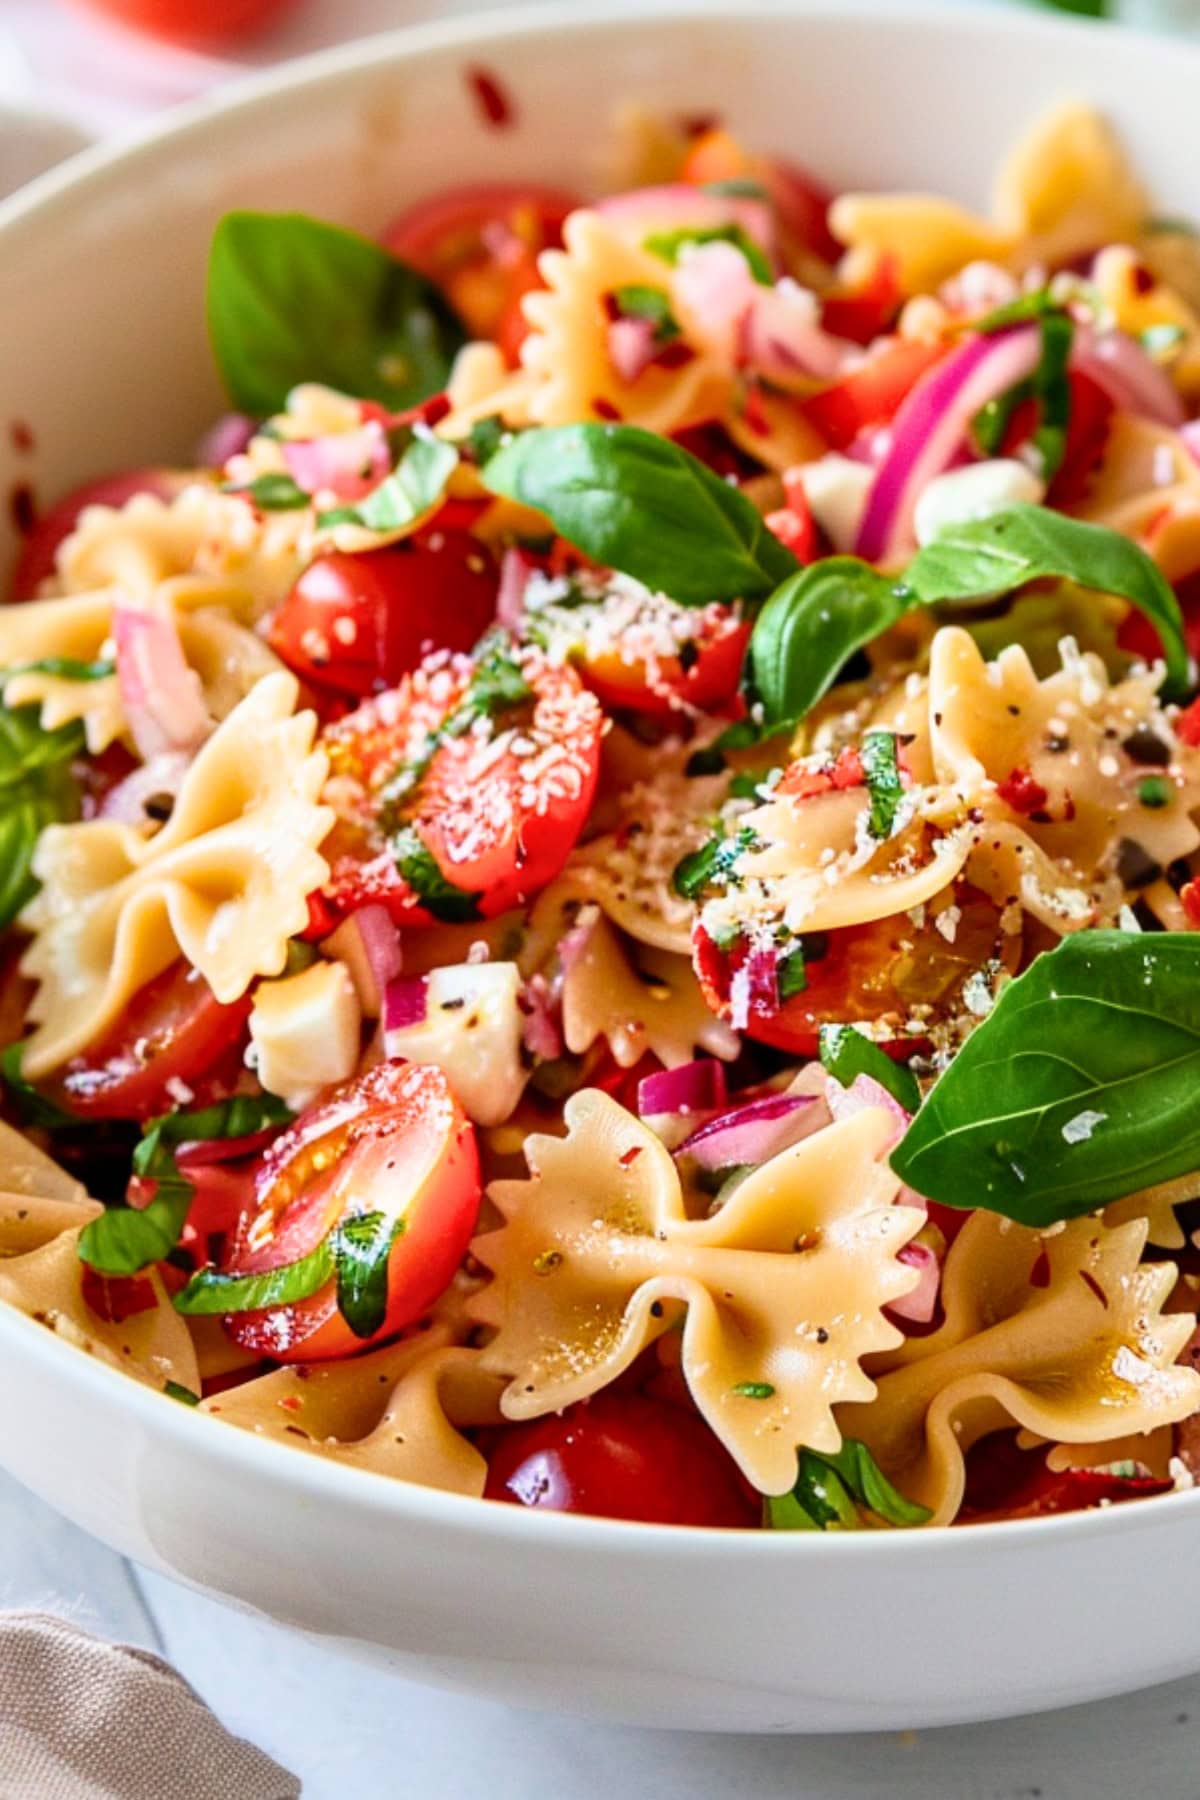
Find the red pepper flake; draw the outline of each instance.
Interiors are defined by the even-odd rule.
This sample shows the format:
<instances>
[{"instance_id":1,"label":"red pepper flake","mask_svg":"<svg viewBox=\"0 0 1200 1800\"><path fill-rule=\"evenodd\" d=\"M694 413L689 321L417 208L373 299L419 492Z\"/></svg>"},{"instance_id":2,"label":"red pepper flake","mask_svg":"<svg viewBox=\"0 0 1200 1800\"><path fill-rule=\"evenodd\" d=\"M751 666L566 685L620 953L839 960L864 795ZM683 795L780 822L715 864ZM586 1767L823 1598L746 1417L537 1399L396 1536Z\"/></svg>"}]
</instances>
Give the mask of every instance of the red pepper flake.
<instances>
[{"instance_id":1,"label":"red pepper flake","mask_svg":"<svg viewBox=\"0 0 1200 1800\"><path fill-rule=\"evenodd\" d=\"M997 793L1000 799L1014 811L1024 817L1044 810L1049 798L1047 790L1035 780L1028 768L1021 767L1013 770L997 787Z\"/></svg>"},{"instance_id":2,"label":"red pepper flake","mask_svg":"<svg viewBox=\"0 0 1200 1800\"><path fill-rule=\"evenodd\" d=\"M813 769L797 764L787 771L778 783L776 791L800 799L806 799L836 791L843 791L865 785L865 776L859 751L851 746L843 749L833 761L823 768Z\"/></svg>"},{"instance_id":3,"label":"red pepper flake","mask_svg":"<svg viewBox=\"0 0 1200 1800\"><path fill-rule=\"evenodd\" d=\"M1049 1286L1051 1275L1050 1259L1046 1250L1042 1249L1035 1260L1030 1271L1029 1282L1032 1287L1043 1289Z\"/></svg>"},{"instance_id":4,"label":"red pepper flake","mask_svg":"<svg viewBox=\"0 0 1200 1800\"><path fill-rule=\"evenodd\" d=\"M1181 889L1179 897L1189 924L1194 929L1200 929L1200 880L1192 879Z\"/></svg>"},{"instance_id":5,"label":"red pepper flake","mask_svg":"<svg viewBox=\"0 0 1200 1800\"><path fill-rule=\"evenodd\" d=\"M31 454L36 446L35 437L32 429L25 420L16 419L9 422L9 436L12 447L18 454Z\"/></svg>"},{"instance_id":6,"label":"red pepper flake","mask_svg":"<svg viewBox=\"0 0 1200 1800\"><path fill-rule=\"evenodd\" d=\"M1130 280L1135 293L1139 295L1144 295L1152 291L1156 284L1156 279L1150 270L1140 263L1134 265L1130 272Z\"/></svg>"},{"instance_id":7,"label":"red pepper flake","mask_svg":"<svg viewBox=\"0 0 1200 1800\"><path fill-rule=\"evenodd\" d=\"M1185 745L1193 748L1200 747L1200 697L1191 703L1179 716L1175 722L1175 734L1178 740Z\"/></svg>"},{"instance_id":8,"label":"red pepper flake","mask_svg":"<svg viewBox=\"0 0 1200 1800\"><path fill-rule=\"evenodd\" d=\"M471 65L463 72L486 124L498 129L505 128L515 123L516 109L509 93L492 71L480 65Z\"/></svg>"},{"instance_id":9,"label":"red pepper flake","mask_svg":"<svg viewBox=\"0 0 1200 1800\"><path fill-rule=\"evenodd\" d=\"M592 411L600 418L615 422L620 422L622 414L612 401L603 396L594 397L591 403Z\"/></svg>"},{"instance_id":10,"label":"red pepper flake","mask_svg":"<svg viewBox=\"0 0 1200 1800\"><path fill-rule=\"evenodd\" d=\"M28 483L16 483L10 491L9 510L14 527L21 536L28 537L32 532L37 520L37 507L33 488Z\"/></svg>"},{"instance_id":11,"label":"red pepper flake","mask_svg":"<svg viewBox=\"0 0 1200 1800\"><path fill-rule=\"evenodd\" d=\"M619 1165L624 1168L628 1168L639 1158L642 1153L643 1146L633 1145L618 1158Z\"/></svg>"},{"instance_id":12,"label":"red pepper flake","mask_svg":"<svg viewBox=\"0 0 1200 1800\"><path fill-rule=\"evenodd\" d=\"M298 1395L286 1395L280 1399L278 1403L280 1407L292 1412L296 1412L300 1410L302 1405L302 1401Z\"/></svg>"},{"instance_id":13,"label":"red pepper flake","mask_svg":"<svg viewBox=\"0 0 1200 1800\"><path fill-rule=\"evenodd\" d=\"M677 339L663 346L657 353L652 366L668 371L677 370L688 365L695 359L696 353L693 348L681 339Z\"/></svg>"},{"instance_id":14,"label":"red pepper flake","mask_svg":"<svg viewBox=\"0 0 1200 1800\"><path fill-rule=\"evenodd\" d=\"M1103 1289L1093 1276L1088 1271L1081 1269L1077 1271L1080 1277L1098 1299L1106 1311L1109 1306L1109 1301Z\"/></svg>"}]
</instances>

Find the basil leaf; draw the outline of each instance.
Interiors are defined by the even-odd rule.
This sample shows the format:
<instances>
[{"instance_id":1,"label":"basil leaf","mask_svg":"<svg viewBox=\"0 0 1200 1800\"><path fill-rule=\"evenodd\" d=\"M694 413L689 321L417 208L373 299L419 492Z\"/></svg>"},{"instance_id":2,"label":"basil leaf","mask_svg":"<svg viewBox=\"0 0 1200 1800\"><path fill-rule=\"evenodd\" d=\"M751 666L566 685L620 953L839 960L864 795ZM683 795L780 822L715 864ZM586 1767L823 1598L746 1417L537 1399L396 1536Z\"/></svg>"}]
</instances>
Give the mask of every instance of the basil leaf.
<instances>
[{"instance_id":1,"label":"basil leaf","mask_svg":"<svg viewBox=\"0 0 1200 1800\"><path fill-rule=\"evenodd\" d=\"M89 682L107 678L115 674L115 664L109 661L99 660L89 662L61 656L50 656L33 661L9 666L0 673L0 685L16 675L31 674L41 674L78 682Z\"/></svg>"},{"instance_id":2,"label":"basil leaf","mask_svg":"<svg viewBox=\"0 0 1200 1800\"><path fill-rule=\"evenodd\" d=\"M779 957L776 966L776 984L778 1000L782 1005L797 994L807 990L807 966L803 946L791 950Z\"/></svg>"},{"instance_id":3,"label":"basil leaf","mask_svg":"<svg viewBox=\"0 0 1200 1800\"><path fill-rule=\"evenodd\" d=\"M393 1244L405 1228L405 1221L376 1211L355 1216L344 1221L334 1234L336 1241L334 1252L337 1284L337 1305L342 1316L356 1337L367 1340L383 1327L387 1311L389 1255Z\"/></svg>"},{"instance_id":4,"label":"basil leaf","mask_svg":"<svg viewBox=\"0 0 1200 1800\"><path fill-rule=\"evenodd\" d=\"M113 1205L83 1228L78 1243L78 1258L100 1273L112 1276L131 1275L166 1257L179 1241L194 1191L190 1183L177 1179L159 1180L155 1196L145 1208Z\"/></svg>"},{"instance_id":5,"label":"basil leaf","mask_svg":"<svg viewBox=\"0 0 1200 1800\"><path fill-rule=\"evenodd\" d=\"M1032 581L1048 577L1066 578L1085 588L1124 597L1152 622L1163 644L1168 673L1167 694L1177 697L1189 689L1189 663L1178 600L1150 557L1132 541L1103 527L1085 523L1036 505L1018 504L985 518L949 528L916 554L901 580L913 603L929 604L1003 595Z\"/></svg>"},{"instance_id":6,"label":"basil leaf","mask_svg":"<svg viewBox=\"0 0 1200 1800\"><path fill-rule=\"evenodd\" d=\"M835 555L796 572L773 593L756 622L750 645L747 685L761 712L761 736L793 727L829 689L845 662L911 609L914 598L893 579L882 577L863 560Z\"/></svg>"},{"instance_id":7,"label":"basil leaf","mask_svg":"<svg viewBox=\"0 0 1200 1800\"><path fill-rule=\"evenodd\" d=\"M755 845L754 832L748 827L742 827L733 837L715 836L697 850L682 857L673 872L672 885L682 898L696 899L705 888L726 877L741 854Z\"/></svg>"},{"instance_id":8,"label":"basil leaf","mask_svg":"<svg viewBox=\"0 0 1200 1800\"><path fill-rule=\"evenodd\" d=\"M603 566L618 569L686 606L762 597L797 569L796 559L767 528L757 510L739 491L714 475L701 461L667 439L632 425L577 424L524 431L501 449L480 472L485 487L546 515L560 534Z\"/></svg>"},{"instance_id":9,"label":"basil leaf","mask_svg":"<svg viewBox=\"0 0 1200 1800\"><path fill-rule=\"evenodd\" d=\"M382 532L405 528L435 505L460 458L456 447L425 430L415 434L390 474L356 505L339 507L318 515L317 525L325 528L344 523L355 524L374 531Z\"/></svg>"},{"instance_id":10,"label":"basil leaf","mask_svg":"<svg viewBox=\"0 0 1200 1800\"><path fill-rule=\"evenodd\" d=\"M501 415L490 415L474 422L469 429L467 441L471 456L477 465L487 462L496 454L509 431Z\"/></svg>"},{"instance_id":11,"label":"basil leaf","mask_svg":"<svg viewBox=\"0 0 1200 1800\"><path fill-rule=\"evenodd\" d=\"M971 331L984 335L991 335L1017 324L1041 320L1050 315L1064 316L1062 302L1054 298L1047 287L1020 295L1011 301L999 306L972 323Z\"/></svg>"},{"instance_id":12,"label":"basil leaf","mask_svg":"<svg viewBox=\"0 0 1200 1800\"><path fill-rule=\"evenodd\" d=\"M822 1066L844 1087L849 1087L857 1076L864 1075L876 1081L910 1114L916 1113L921 1103L920 1088L913 1073L907 1066L895 1061L865 1035L849 1024L822 1024L819 1028L819 1056Z\"/></svg>"},{"instance_id":13,"label":"basil leaf","mask_svg":"<svg viewBox=\"0 0 1200 1800\"><path fill-rule=\"evenodd\" d=\"M138 1174L150 1178L179 1178L173 1151L183 1143L254 1135L270 1127L290 1123L295 1115L279 1098L266 1093L259 1095L240 1095L209 1107L191 1111L180 1111L158 1117L147 1124L142 1138L133 1152L133 1167Z\"/></svg>"},{"instance_id":14,"label":"basil leaf","mask_svg":"<svg viewBox=\"0 0 1200 1800\"><path fill-rule=\"evenodd\" d=\"M661 345L670 342L680 335L681 329L671 310L670 298L664 290L648 285L635 283L622 285L613 290L612 297L622 317L643 319L654 324L654 342Z\"/></svg>"},{"instance_id":15,"label":"basil leaf","mask_svg":"<svg viewBox=\"0 0 1200 1800\"><path fill-rule=\"evenodd\" d=\"M675 265L683 249L717 242L727 243L738 249L744 257L756 282L768 287L773 285L771 265L765 253L739 223L706 228L684 227L650 235L643 242L643 248Z\"/></svg>"},{"instance_id":16,"label":"basil leaf","mask_svg":"<svg viewBox=\"0 0 1200 1800\"><path fill-rule=\"evenodd\" d=\"M166 1396L188 1406L195 1407L199 1405L201 1396L185 1386L173 1380L169 1380L165 1383L163 1391Z\"/></svg>"},{"instance_id":17,"label":"basil leaf","mask_svg":"<svg viewBox=\"0 0 1200 1800\"><path fill-rule=\"evenodd\" d=\"M840 1450L834 1454L822 1453L821 1460L837 1472L849 1491L859 1503L893 1526L908 1526L921 1524L931 1516L929 1509L902 1496L883 1474L868 1449L860 1440L845 1439Z\"/></svg>"},{"instance_id":18,"label":"basil leaf","mask_svg":"<svg viewBox=\"0 0 1200 1800\"><path fill-rule=\"evenodd\" d=\"M85 747L83 728L76 721L50 732L41 727L37 704L13 709L0 706L0 929L9 926L39 888L31 867L38 839L45 825L77 817L79 809L79 790L68 765Z\"/></svg>"},{"instance_id":19,"label":"basil leaf","mask_svg":"<svg viewBox=\"0 0 1200 1800\"><path fill-rule=\"evenodd\" d=\"M235 409L261 418L283 409L288 392L300 382L313 381L402 411L444 388L453 356L466 340L462 325L437 287L369 239L299 213L229 212L216 227L210 256L207 295L208 328L218 368Z\"/></svg>"},{"instance_id":20,"label":"basil leaf","mask_svg":"<svg viewBox=\"0 0 1200 1800\"><path fill-rule=\"evenodd\" d=\"M261 511L280 511L304 509L312 503L312 496L298 486L292 475L282 472L267 472L248 484L227 483L221 491L246 497Z\"/></svg>"},{"instance_id":21,"label":"basil leaf","mask_svg":"<svg viewBox=\"0 0 1200 1800\"><path fill-rule=\"evenodd\" d=\"M332 1232L309 1254L295 1262L256 1274L241 1275L209 1269L199 1270L175 1297L173 1303L177 1311L189 1316L208 1316L259 1310L308 1298L327 1284L335 1272L334 1245Z\"/></svg>"},{"instance_id":22,"label":"basil leaf","mask_svg":"<svg viewBox=\"0 0 1200 1800\"><path fill-rule=\"evenodd\" d=\"M394 835L390 842L390 848L399 872L431 914L440 921L449 923L473 921L480 917L479 908L480 894L459 888L445 878L431 852L413 828L405 827Z\"/></svg>"},{"instance_id":23,"label":"basil leaf","mask_svg":"<svg viewBox=\"0 0 1200 1800\"><path fill-rule=\"evenodd\" d=\"M884 730L869 730L861 739L860 754L865 781L870 798L868 830L873 838L882 841L891 835L903 793L896 733Z\"/></svg>"},{"instance_id":24,"label":"basil leaf","mask_svg":"<svg viewBox=\"0 0 1200 1800\"><path fill-rule=\"evenodd\" d=\"M858 1529L863 1526L857 1507L865 1507L892 1526L903 1527L921 1525L931 1516L929 1509L906 1499L886 1478L863 1443L847 1438L838 1453L824 1455L805 1448L801 1451L797 1481L789 1495L767 1498L767 1523L771 1529Z\"/></svg>"},{"instance_id":25,"label":"basil leaf","mask_svg":"<svg viewBox=\"0 0 1200 1800\"><path fill-rule=\"evenodd\" d=\"M1200 1110L1195 1102L1200 1073L1200 934L1085 931L1070 935L1002 990L993 1011L973 1032L933 1089L891 1158L892 1168L921 1194L957 1208L982 1207L1036 1228L1068 1218L1200 1167Z\"/></svg>"},{"instance_id":26,"label":"basil leaf","mask_svg":"<svg viewBox=\"0 0 1200 1800\"><path fill-rule=\"evenodd\" d=\"M81 1122L79 1116L67 1111L43 1095L22 1076L23 1041L17 1041L6 1046L0 1056L0 1075L10 1092L23 1122L50 1131L77 1126Z\"/></svg>"}]
</instances>

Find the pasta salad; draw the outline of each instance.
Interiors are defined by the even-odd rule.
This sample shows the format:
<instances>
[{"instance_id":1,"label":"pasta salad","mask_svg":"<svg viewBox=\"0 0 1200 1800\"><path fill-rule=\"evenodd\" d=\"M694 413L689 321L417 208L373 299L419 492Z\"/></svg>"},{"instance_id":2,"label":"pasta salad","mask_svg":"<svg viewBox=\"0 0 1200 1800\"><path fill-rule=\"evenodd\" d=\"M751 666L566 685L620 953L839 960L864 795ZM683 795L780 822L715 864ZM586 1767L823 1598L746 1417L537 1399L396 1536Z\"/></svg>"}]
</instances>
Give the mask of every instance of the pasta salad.
<instances>
[{"instance_id":1,"label":"pasta salad","mask_svg":"<svg viewBox=\"0 0 1200 1800\"><path fill-rule=\"evenodd\" d=\"M486 182L418 202L373 239L300 214L230 213L216 226L207 281L208 331L230 403L187 466L107 474L31 519L0 628L1 1299L176 1403L317 1456L469 1496L667 1524L829 1532L969 1523L1109 1505L1190 1485L1200 1461L1200 698L1200 250L1188 226L1159 218L1103 120L1075 104L1040 120L1003 166L987 216L926 195L840 193L712 122L629 121L622 174L603 198Z\"/></svg>"}]
</instances>

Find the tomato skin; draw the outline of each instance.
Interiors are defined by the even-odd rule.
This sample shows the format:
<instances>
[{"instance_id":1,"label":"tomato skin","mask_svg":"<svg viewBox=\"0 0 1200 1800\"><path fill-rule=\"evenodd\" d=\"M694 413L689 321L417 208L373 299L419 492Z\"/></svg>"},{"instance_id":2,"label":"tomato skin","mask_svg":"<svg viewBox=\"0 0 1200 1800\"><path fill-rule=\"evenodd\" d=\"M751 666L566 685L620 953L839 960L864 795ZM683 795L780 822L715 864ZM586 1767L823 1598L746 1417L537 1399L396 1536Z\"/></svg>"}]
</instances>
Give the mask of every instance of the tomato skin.
<instances>
[{"instance_id":1,"label":"tomato skin","mask_svg":"<svg viewBox=\"0 0 1200 1800\"><path fill-rule=\"evenodd\" d=\"M468 651L493 621L497 580L491 552L465 530L431 529L406 542L362 553L333 552L318 558L304 570L271 621L267 642L300 678L359 699L396 684L433 648Z\"/></svg>"},{"instance_id":2,"label":"tomato skin","mask_svg":"<svg viewBox=\"0 0 1200 1800\"><path fill-rule=\"evenodd\" d=\"M179 483L179 478L169 471L156 468L140 468L97 479L70 491L39 516L25 541L12 579L10 599L15 602L35 598L41 583L54 573L56 556L60 545L74 530L83 509L91 505L120 507L137 494L147 493L169 500Z\"/></svg>"},{"instance_id":3,"label":"tomato skin","mask_svg":"<svg viewBox=\"0 0 1200 1800\"><path fill-rule=\"evenodd\" d=\"M761 1524L761 1502L744 1481L731 1458L698 1416L669 1402L633 1393L603 1393L586 1402L502 1432L490 1459L484 1497L513 1504L650 1523L751 1529Z\"/></svg>"},{"instance_id":4,"label":"tomato skin","mask_svg":"<svg viewBox=\"0 0 1200 1800\"><path fill-rule=\"evenodd\" d=\"M1116 640L1119 648L1128 654L1149 662L1162 657L1164 653L1159 634L1151 621L1141 612L1131 609L1119 627ZM1189 655L1200 660L1200 570L1173 583L1183 616L1184 636ZM1194 728L1189 726L1177 733L1183 742L1191 743L1196 736Z\"/></svg>"},{"instance_id":5,"label":"tomato skin","mask_svg":"<svg viewBox=\"0 0 1200 1800\"><path fill-rule=\"evenodd\" d=\"M1022 1451L1015 1432L999 1431L982 1438L968 1453L966 1490L960 1519L963 1524L1038 1517L1129 1501L1170 1491L1174 1481L1147 1476L1119 1477L1098 1469L1050 1470L1046 1464L1044 1446Z\"/></svg>"},{"instance_id":6,"label":"tomato skin","mask_svg":"<svg viewBox=\"0 0 1200 1800\"><path fill-rule=\"evenodd\" d=\"M856 369L838 381L799 402L799 410L833 449L845 449L864 429L890 421L916 382L946 354L945 346L899 341L876 353Z\"/></svg>"},{"instance_id":7,"label":"tomato skin","mask_svg":"<svg viewBox=\"0 0 1200 1800\"><path fill-rule=\"evenodd\" d=\"M529 330L519 303L525 294L542 285L536 260L543 249L561 245L563 220L580 204L577 198L564 190L536 184L484 183L461 185L418 202L395 219L382 236L392 253L439 284L474 336L496 339L511 367L516 365L520 345Z\"/></svg>"},{"instance_id":8,"label":"tomato skin","mask_svg":"<svg viewBox=\"0 0 1200 1800\"><path fill-rule=\"evenodd\" d=\"M714 712L729 703L737 689L752 627L731 613L712 623L698 623L695 642L696 660L685 669L679 658L660 658L652 681L644 663L623 661L617 652L576 664L585 683L607 709L633 710L647 717L666 719L677 717L682 707Z\"/></svg>"},{"instance_id":9,"label":"tomato skin","mask_svg":"<svg viewBox=\"0 0 1200 1800\"><path fill-rule=\"evenodd\" d=\"M103 1039L73 1058L43 1088L68 1110L87 1118L144 1121L171 1110L176 1103L170 1090L179 1082L193 1091L190 1105L201 1106L231 1092L241 1070L241 1048L252 1003L249 995L229 1005L219 1003L204 980L180 959L136 993Z\"/></svg>"},{"instance_id":10,"label":"tomato skin","mask_svg":"<svg viewBox=\"0 0 1200 1800\"><path fill-rule=\"evenodd\" d=\"M173 43L200 46L213 46L258 32L295 5L295 0L204 0L200 5L194 0L81 0L84 5L124 25Z\"/></svg>"},{"instance_id":11,"label":"tomato skin","mask_svg":"<svg viewBox=\"0 0 1200 1800\"><path fill-rule=\"evenodd\" d=\"M381 1341L417 1320L450 1283L468 1247L477 1220L481 1191L476 1136L440 1069L390 1061L346 1083L306 1111L260 1158L255 1175L256 1209L242 1219L225 1266L240 1274L262 1272L297 1260L311 1252L344 1216L377 1210L404 1222L389 1254L387 1311L381 1329L369 1339L357 1338L338 1310L333 1280L311 1297L274 1308L227 1316L225 1329L239 1345L280 1362L305 1362L345 1356Z\"/></svg>"}]
</instances>

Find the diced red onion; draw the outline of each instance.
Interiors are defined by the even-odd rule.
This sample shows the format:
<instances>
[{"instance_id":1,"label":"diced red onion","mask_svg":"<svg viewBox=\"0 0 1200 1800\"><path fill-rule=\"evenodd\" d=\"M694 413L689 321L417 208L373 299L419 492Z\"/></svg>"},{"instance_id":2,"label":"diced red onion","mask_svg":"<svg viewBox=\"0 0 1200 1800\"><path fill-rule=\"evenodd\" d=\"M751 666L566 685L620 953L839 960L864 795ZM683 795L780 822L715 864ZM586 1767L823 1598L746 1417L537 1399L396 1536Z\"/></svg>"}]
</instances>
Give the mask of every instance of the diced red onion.
<instances>
[{"instance_id":1,"label":"diced red onion","mask_svg":"<svg viewBox=\"0 0 1200 1800\"><path fill-rule=\"evenodd\" d=\"M385 993L401 972L402 960L400 935L387 909L381 904L373 903L357 909L322 942L322 950L346 964L364 1014L368 1019L380 1017Z\"/></svg>"},{"instance_id":2,"label":"diced red onion","mask_svg":"<svg viewBox=\"0 0 1200 1800\"><path fill-rule=\"evenodd\" d=\"M903 1134L909 1124L911 1116L883 1085L870 1076L858 1074L847 1088L831 1076L827 1084L827 1103L835 1120L847 1119L871 1108L879 1108L888 1113L893 1121L893 1131L885 1148L890 1150Z\"/></svg>"},{"instance_id":3,"label":"diced red onion","mask_svg":"<svg viewBox=\"0 0 1200 1800\"><path fill-rule=\"evenodd\" d=\"M706 1122L688 1137L674 1154L691 1158L703 1168L716 1171L738 1165L758 1166L828 1123L828 1111L814 1096L781 1094L763 1097Z\"/></svg>"},{"instance_id":4,"label":"diced red onion","mask_svg":"<svg viewBox=\"0 0 1200 1800\"><path fill-rule=\"evenodd\" d=\"M383 1021L385 1032L403 1030L424 1022L427 1012L427 996L428 980L425 975L409 977L401 976L388 984L384 998Z\"/></svg>"},{"instance_id":5,"label":"diced red onion","mask_svg":"<svg viewBox=\"0 0 1200 1800\"><path fill-rule=\"evenodd\" d=\"M619 317L609 323L607 330L607 346L609 361L620 379L627 384L634 382L653 361L657 353L656 328L652 319L638 317Z\"/></svg>"},{"instance_id":6,"label":"diced red onion","mask_svg":"<svg viewBox=\"0 0 1200 1800\"><path fill-rule=\"evenodd\" d=\"M928 482L951 466L965 443L970 423L980 408L1032 374L1041 352L1038 326L1029 324L988 335L973 336L926 373L904 400L893 423L891 447L876 476L858 533L855 552L871 562L891 561L908 549L913 541L913 513L917 499Z\"/></svg>"},{"instance_id":7,"label":"diced red onion","mask_svg":"<svg viewBox=\"0 0 1200 1800\"><path fill-rule=\"evenodd\" d=\"M727 1088L724 1064L713 1058L703 1058L647 1076L638 1083L637 1110L642 1119L654 1116L716 1111L727 1104Z\"/></svg>"},{"instance_id":8,"label":"diced red onion","mask_svg":"<svg viewBox=\"0 0 1200 1800\"><path fill-rule=\"evenodd\" d=\"M550 986L543 974L536 972L525 985L522 994L522 1001L525 1014L522 1035L523 1046L534 1056L544 1060L555 1060L563 1054L563 1041L555 1014L556 1010Z\"/></svg>"},{"instance_id":9,"label":"diced red onion","mask_svg":"<svg viewBox=\"0 0 1200 1800\"><path fill-rule=\"evenodd\" d=\"M298 486L306 493L330 492L342 501L354 501L367 492L387 474L390 465L386 434L378 420L369 420L356 429L307 440L281 441L280 448L287 468Z\"/></svg>"},{"instance_id":10,"label":"diced red onion","mask_svg":"<svg viewBox=\"0 0 1200 1800\"><path fill-rule=\"evenodd\" d=\"M135 769L105 794L98 809L98 817L136 826L145 825L148 816L147 805L153 799L164 796L174 801L191 760L185 751L168 751L155 756Z\"/></svg>"},{"instance_id":11,"label":"diced red onion","mask_svg":"<svg viewBox=\"0 0 1200 1800\"><path fill-rule=\"evenodd\" d=\"M535 560L519 547L514 545L505 551L501 565L496 607L497 622L508 630L515 631L522 625L525 610L524 599L530 580L537 568Z\"/></svg>"},{"instance_id":12,"label":"diced red onion","mask_svg":"<svg viewBox=\"0 0 1200 1800\"><path fill-rule=\"evenodd\" d=\"M713 194L700 187L677 183L634 190L598 201L594 207L627 241L641 246L649 236L680 230L712 231L736 223L768 254L774 254L777 233L772 208L767 202L751 198Z\"/></svg>"},{"instance_id":13,"label":"diced red onion","mask_svg":"<svg viewBox=\"0 0 1200 1800\"><path fill-rule=\"evenodd\" d=\"M257 430L256 421L244 413L232 412L221 416L202 437L197 447L196 459L201 468L220 469L233 457L244 452Z\"/></svg>"},{"instance_id":14,"label":"diced red onion","mask_svg":"<svg viewBox=\"0 0 1200 1800\"><path fill-rule=\"evenodd\" d=\"M1141 345L1126 333L1115 329L1098 333L1080 327L1075 336L1070 361L1072 367L1089 376L1108 396L1116 409L1172 427L1180 427L1185 421L1184 407L1167 373L1154 362Z\"/></svg>"},{"instance_id":15,"label":"diced red onion","mask_svg":"<svg viewBox=\"0 0 1200 1800\"><path fill-rule=\"evenodd\" d=\"M1196 463L1200 464L1200 420L1193 420L1186 423L1180 428L1179 435L1189 454Z\"/></svg>"},{"instance_id":16,"label":"diced red onion","mask_svg":"<svg viewBox=\"0 0 1200 1800\"><path fill-rule=\"evenodd\" d=\"M897 1254L898 1261L919 1271L920 1278L917 1285L907 1294L889 1304L885 1310L888 1314L915 1323L926 1324L931 1321L936 1310L941 1276L941 1264L933 1249L926 1245L914 1242L903 1247Z\"/></svg>"},{"instance_id":17,"label":"diced red onion","mask_svg":"<svg viewBox=\"0 0 1200 1800\"><path fill-rule=\"evenodd\" d=\"M200 683L185 659L175 621L165 614L119 603L113 608L112 621L118 680L127 724L139 754L146 762L164 753L194 750L207 736L211 726Z\"/></svg>"},{"instance_id":18,"label":"diced red onion","mask_svg":"<svg viewBox=\"0 0 1200 1800\"><path fill-rule=\"evenodd\" d=\"M675 294L695 320L695 329L713 353L786 388L810 377L829 379L839 373L848 355L860 353L858 348L824 331L812 296L789 278L770 288L757 281L739 249L728 243L717 241L697 246L680 257L674 280Z\"/></svg>"}]
</instances>

